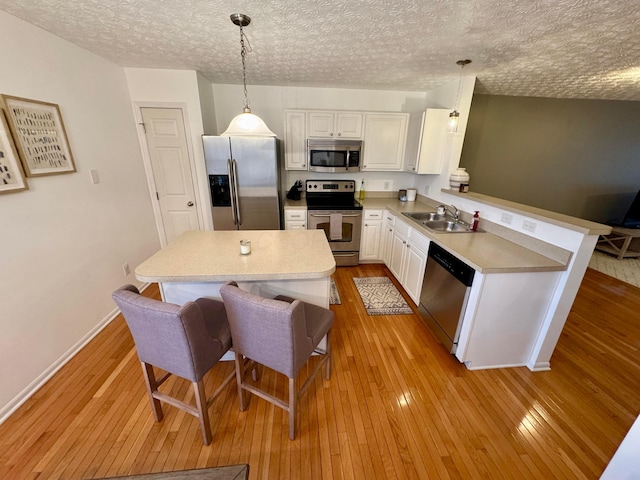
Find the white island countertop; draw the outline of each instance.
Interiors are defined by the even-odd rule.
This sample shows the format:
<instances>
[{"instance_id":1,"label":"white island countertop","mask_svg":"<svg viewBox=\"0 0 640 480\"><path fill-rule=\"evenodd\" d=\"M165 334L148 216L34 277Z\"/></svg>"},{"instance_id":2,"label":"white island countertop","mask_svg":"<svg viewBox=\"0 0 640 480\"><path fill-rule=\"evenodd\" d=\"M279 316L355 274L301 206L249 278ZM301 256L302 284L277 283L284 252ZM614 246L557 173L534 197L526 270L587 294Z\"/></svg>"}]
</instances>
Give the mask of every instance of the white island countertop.
<instances>
[{"instance_id":1,"label":"white island countertop","mask_svg":"<svg viewBox=\"0 0 640 480\"><path fill-rule=\"evenodd\" d=\"M134 269L136 277L139 281L152 282L220 282L232 280L243 281L309 279L328 277L335 271L335 261L323 230L260 230L256 231L187 231ZM251 254L241 256L239 243L241 239L251 240Z\"/></svg>"}]
</instances>

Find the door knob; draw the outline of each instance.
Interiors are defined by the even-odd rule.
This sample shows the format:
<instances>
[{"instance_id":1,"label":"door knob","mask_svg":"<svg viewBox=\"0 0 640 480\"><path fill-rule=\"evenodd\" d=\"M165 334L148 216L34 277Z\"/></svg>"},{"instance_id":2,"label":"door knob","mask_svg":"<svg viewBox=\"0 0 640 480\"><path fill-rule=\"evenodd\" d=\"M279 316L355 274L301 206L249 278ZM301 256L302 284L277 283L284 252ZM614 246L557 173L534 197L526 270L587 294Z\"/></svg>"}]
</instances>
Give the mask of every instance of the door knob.
<instances>
[{"instance_id":1,"label":"door knob","mask_svg":"<svg viewBox=\"0 0 640 480\"><path fill-rule=\"evenodd\" d=\"M189 207L190 207L194 206L194 202L190 201L187 203L188 208Z\"/></svg>"}]
</instances>

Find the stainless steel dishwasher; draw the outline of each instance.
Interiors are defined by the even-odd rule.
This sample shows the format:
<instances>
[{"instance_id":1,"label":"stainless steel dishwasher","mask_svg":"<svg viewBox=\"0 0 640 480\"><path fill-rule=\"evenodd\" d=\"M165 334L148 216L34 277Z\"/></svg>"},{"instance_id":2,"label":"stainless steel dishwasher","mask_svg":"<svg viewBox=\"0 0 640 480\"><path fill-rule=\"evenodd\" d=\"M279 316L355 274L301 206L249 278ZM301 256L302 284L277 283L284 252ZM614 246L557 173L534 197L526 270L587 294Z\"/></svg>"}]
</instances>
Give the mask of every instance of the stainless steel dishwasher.
<instances>
[{"instance_id":1,"label":"stainless steel dishwasher","mask_svg":"<svg viewBox=\"0 0 640 480\"><path fill-rule=\"evenodd\" d=\"M475 270L433 242L429 246L428 256L420 298L419 310L429 327L443 344L452 354L456 352L461 325L474 276Z\"/></svg>"}]
</instances>

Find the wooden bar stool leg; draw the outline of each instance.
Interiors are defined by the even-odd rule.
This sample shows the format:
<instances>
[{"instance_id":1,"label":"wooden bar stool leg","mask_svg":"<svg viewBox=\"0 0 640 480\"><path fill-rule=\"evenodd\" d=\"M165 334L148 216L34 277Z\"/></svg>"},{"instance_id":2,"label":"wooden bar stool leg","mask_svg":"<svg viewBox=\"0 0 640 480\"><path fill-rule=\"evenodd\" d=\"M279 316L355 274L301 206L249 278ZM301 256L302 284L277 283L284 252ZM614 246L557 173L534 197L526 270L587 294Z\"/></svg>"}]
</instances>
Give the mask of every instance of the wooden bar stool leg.
<instances>
[{"instance_id":1,"label":"wooden bar stool leg","mask_svg":"<svg viewBox=\"0 0 640 480\"><path fill-rule=\"evenodd\" d=\"M157 423L163 420L163 412L161 402L152 395L159 389L153 368L153 366L144 362L141 362L143 374L149 397L154 418Z\"/></svg>"}]
</instances>

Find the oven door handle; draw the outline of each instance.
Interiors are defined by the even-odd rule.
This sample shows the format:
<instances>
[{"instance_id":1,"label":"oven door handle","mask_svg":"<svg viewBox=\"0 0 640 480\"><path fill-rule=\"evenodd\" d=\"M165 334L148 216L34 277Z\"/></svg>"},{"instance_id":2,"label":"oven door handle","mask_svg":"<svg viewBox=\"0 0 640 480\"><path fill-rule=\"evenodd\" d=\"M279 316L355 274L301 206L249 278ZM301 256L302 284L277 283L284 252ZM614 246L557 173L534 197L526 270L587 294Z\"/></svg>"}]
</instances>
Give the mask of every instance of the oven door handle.
<instances>
[{"instance_id":1,"label":"oven door handle","mask_svg":"<svg viewBox=\"0 0 640 480\"><path fill-rule=\"evenodd\" d=\"M351 257L356 256L356 253L343 253L333 252L333 256L336 257Z\"/></svg>"},{"instance_id":2,"label":"oven door handle","mask_svg":"<svg viewBox=\"0 0 640 480\"><path fill-rule=\"evenodd\" d=\"M310 216L315 217L330 217L330 215L326 214L316 214L310 213ZM360 214L342 214L342 217L359 217L362 215Z\"/></svg>"}]
</instances>

